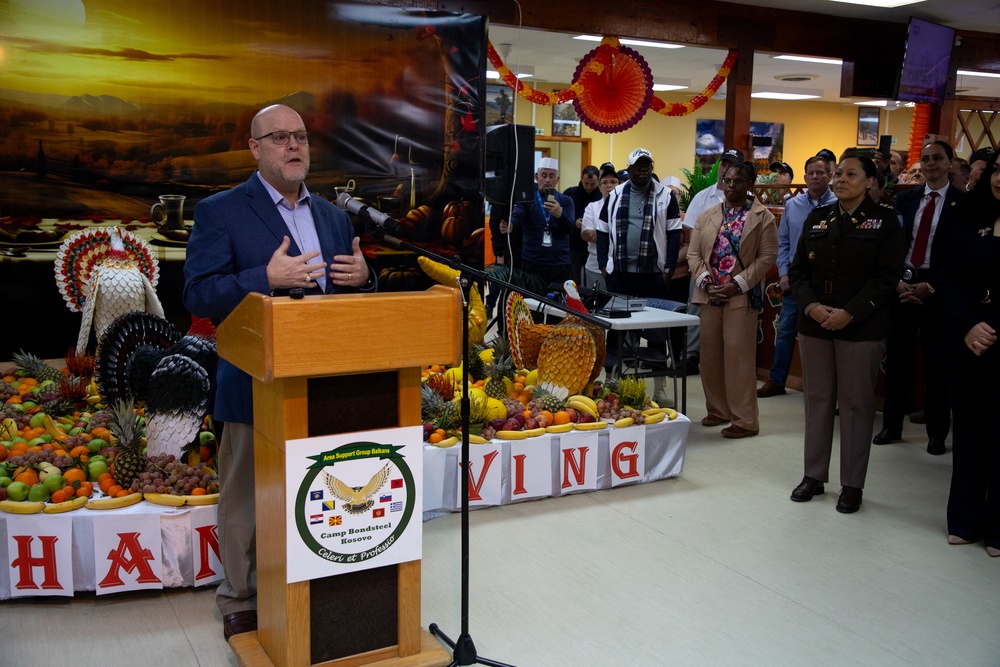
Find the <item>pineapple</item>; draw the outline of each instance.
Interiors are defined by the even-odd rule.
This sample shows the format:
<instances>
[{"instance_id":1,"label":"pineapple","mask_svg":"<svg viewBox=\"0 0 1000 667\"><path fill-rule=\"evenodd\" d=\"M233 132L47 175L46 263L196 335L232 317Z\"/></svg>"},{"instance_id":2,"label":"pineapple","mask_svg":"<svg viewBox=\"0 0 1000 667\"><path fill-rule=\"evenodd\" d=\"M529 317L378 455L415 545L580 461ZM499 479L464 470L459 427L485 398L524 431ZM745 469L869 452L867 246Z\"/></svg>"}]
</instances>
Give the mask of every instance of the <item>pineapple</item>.
<instances>
[{"instance_id":1,"label":"pineapple","mask_svg":"<svg viewBox=\"0 0 1000 667\"><path fill-rule=\"evenodd\" d=\"M505 337L499 336L493 341L494 357L489 369L490 374L484 388L487 395L501 401L508 396L509 391L512 387L511 379L514 375L514 371L509 340Z\"/></svg>"},{"instance_id":2,"label":"pineapple","mask_svg":"<svg viewBox=\"0 0 1000 667\"><path fill-rule=\"evenodd\" d=\"M445 409L445 402L441 395L426 383L421 386L421 405L422 421L425 423L433 422Z\"/></svg>"},{"instance_id":3,"label":"pineapple","mask_svg":"<svg viewBox=\"0 0 1000 667\"><path fill-rule=\"evenodd\" d=\"M570 395L580 393L589 382L596 356L596 345L593 337L587 329L581 326L560 324L546 338L538 354L538 373L539 387L559 398L565 398Z\"/></svg>"},{"instance_id":4,"label":"pineapple","mask_svg":"<svg viewBox=\"0 0 1000 667\"><path fill-rule=\"evenodd\" d=\"M126 489L131 488L133 483L147 468L147 461L143 452L142 435L142 418L134 410L133 402L121 400L109 410L111 418L110 425L110 431L115 438L118 454L114 462L114 474L115 483Z\"/></svg>"},{"instance_id":5,"label":"pineapple","mask_svg":"<svg viewBox=\"0 0 1000 667\"><path fill-rule=\"evenodd\" d=\"M536 406L543 410L547 410L553 414L561 410L565 407L566 400L566 396L560 397L548 389L540 386L534 393L532 398Z\"/></svg>"},{"instance_id":6,"label":"pineapple","mask_svg":"<svg viewBox=\"0 0 1000 667\"><path fill-rule=\"evenodd\" d=\"M58 383L63 379L63 375L61 371L44 363L44 361L35 355L22 351L13 355L13 361L17 366L18 376L28 376L33 377L41 383L47 380L51 380Z\"/></svg>"},{"instance_id":7,"label":"pineapple","mask_svg":"<svg viewBox=\"0 0 1000 667\"><path fill-rule=\"evenodd\" d=\"M486 378L486 365L480 354L488 348L479 344L473 344L472 347L469 362L469 374L471 378L478 379Z\"/></svg>"}]
</instances>

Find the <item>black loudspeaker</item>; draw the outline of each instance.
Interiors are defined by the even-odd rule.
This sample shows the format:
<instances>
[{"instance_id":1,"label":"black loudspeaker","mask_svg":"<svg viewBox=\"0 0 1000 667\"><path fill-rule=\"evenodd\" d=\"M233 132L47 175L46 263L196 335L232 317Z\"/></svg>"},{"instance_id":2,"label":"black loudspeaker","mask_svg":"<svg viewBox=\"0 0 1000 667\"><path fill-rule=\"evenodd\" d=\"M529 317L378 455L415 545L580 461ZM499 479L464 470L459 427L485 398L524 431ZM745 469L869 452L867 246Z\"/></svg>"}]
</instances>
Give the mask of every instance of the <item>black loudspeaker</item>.
<instances>
[{"instance_id":1,"label":"black loudspeaker","mask_svg":"<svg viewBox=\"0 0 1000 667\"><path fill-rule=\"evenodd\" d=\"M485 146L485 198L492 203L502 204L530 202L534 200L534 127L525 125L502 124L487 128Z\"/></svg>"}]
</instances>

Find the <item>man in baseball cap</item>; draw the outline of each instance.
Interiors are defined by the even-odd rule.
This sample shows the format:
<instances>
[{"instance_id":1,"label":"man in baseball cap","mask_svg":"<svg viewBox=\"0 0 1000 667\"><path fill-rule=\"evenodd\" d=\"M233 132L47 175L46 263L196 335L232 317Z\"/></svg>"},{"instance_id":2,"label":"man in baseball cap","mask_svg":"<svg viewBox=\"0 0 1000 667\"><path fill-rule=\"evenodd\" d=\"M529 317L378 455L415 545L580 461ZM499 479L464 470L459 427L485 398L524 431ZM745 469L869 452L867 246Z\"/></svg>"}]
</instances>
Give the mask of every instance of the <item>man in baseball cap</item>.
<instances>
[{"instance_id":1,"label":"man in baseball cap","mask_svg":"<svg viewBox=\"0 0 1000 667\"><path fill-rule=\"evenodd\" d=\"M988 161L995 151L990 147L987 146L979 149L972 153L969 159L970 169L970 175L966 189L971 191L980 177Z\"/></svg>"},{"instance_id":2,"label":"man in baseball cap","mask_svg":"<svg viewBox=\"0 0 1000 667\"><path fill-rule=\"evenodd\" d=\"M794 173L791 167L786 162L774 161L770 163L769 168L772 173L776 172L778 175L777 182L782 183L791 183L794 178Z\"/></svg>"}]
</instances>

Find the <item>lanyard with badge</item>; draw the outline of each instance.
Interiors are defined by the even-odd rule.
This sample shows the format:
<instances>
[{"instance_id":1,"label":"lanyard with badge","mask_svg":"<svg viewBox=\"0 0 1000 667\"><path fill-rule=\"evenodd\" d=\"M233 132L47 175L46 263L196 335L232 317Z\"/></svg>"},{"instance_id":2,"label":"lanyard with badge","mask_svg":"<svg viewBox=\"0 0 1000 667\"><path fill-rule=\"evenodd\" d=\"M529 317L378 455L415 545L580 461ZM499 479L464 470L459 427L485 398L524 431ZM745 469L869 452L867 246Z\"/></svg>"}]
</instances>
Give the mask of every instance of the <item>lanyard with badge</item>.
<instances>
[{"instance_id":1,"label":"lanyard with badge","mask_svg":"<svg viewBox=\"0 0 1000 667\"><path fill-rule=\"evenodd\" d=\"M542 212L545 225L542 237L542 247L552 247L552 237L550 228L551 214L544 206L540 191L536 189L535 194L537 202Z\"/></svg>"}]
</instances>

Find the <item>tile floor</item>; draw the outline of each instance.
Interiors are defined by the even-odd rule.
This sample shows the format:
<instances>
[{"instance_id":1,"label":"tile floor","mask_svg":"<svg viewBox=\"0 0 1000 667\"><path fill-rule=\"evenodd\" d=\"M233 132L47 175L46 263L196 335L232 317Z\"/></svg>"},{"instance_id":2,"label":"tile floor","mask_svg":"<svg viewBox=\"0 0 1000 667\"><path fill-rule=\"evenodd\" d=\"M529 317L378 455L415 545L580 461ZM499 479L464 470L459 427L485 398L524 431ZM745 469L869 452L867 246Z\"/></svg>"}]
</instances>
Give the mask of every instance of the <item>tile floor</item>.
<instances>
[{"instance_id":1,"label":"tile floor","mask_svg":"<svg viewBox=\"0 0 1000 667\"><path fill-rule=\"evenodd\" d=\"M981 545L949 546L945 540L944 513L952 456L932 457L924 452L923 427L906 423L903 443L874 448L864 503L858 515L839 515L834 509L839 485L829 485L827 494L803 505L787 500L801 476L802 396L793 392L761 401L761 436L737 441L724 440L715 429L693 425L682 476L645 485L477 511L472 514L470 631L481 656L523 667L758 665L942 665L997 667L1000 663L1000 558L989 558ZM79 598L0 603L0 665L53 666L79 662L173 667L234 665L210 590L181 590L115 599ZM459 516L451 515L424 523L423 625L435 622L454 637L460 631ZM704 416L700 381L692 377L689 400L692 421Z\"/></svg>"}]
</instances>

